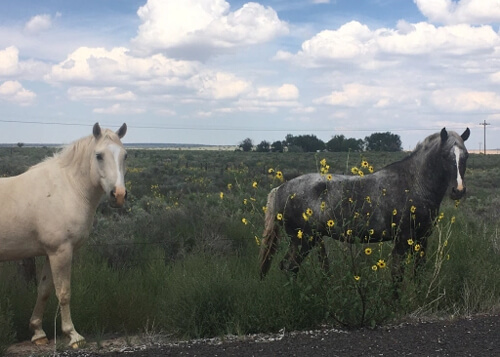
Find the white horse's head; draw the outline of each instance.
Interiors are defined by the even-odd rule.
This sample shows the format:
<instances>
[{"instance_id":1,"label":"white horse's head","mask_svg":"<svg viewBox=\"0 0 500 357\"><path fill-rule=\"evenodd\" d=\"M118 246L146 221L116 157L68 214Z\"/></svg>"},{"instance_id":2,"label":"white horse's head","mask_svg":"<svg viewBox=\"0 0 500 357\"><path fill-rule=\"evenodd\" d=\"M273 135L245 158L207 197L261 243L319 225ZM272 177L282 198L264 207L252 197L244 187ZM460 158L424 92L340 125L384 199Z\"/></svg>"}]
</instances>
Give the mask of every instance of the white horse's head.
<instances>
[{"instance_id":1,"label":"white horse's head","mask_svg":"<svg viewBox=\"0 0 500 357\"><path fill-rule=\"evenodd\" d=\"M99 185L109 199L110 205L114 207L123 207L127 193L124 180L125 168L125 161L127 154L120 140L126 134L127 128L125 122L116 133L108 129L102 130L97 122L93 128L93 135L95 139L95 143L91 167L91 172L92 180L95 185Z\"/></svg>"}]
</instances>

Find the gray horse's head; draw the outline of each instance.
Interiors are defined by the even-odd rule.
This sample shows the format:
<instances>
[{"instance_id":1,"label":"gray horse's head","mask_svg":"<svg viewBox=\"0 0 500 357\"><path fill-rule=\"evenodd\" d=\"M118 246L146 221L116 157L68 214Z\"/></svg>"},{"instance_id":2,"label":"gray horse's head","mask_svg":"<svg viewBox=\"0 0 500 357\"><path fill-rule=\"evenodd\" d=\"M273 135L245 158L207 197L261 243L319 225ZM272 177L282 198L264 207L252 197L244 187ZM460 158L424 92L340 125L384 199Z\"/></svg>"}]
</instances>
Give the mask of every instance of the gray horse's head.
<instances>
[{"instance_id":1,"label":"gray horse's head","mask_svg":"<svg viewBox=\"0 0 500 357\"><path fill-rule=\"evenodd\" d=\"M464 143L469 138L470 132L469 127L460 135L455 132L448 132L444 127L440 133L442 154L444 159L444 163L447 167L447 169L450 173L450 195L451 199L457 200L461 198L465 195L466 191L465 179L466 163L468 156L468 152Z\"/></svg>"}]
</instances>

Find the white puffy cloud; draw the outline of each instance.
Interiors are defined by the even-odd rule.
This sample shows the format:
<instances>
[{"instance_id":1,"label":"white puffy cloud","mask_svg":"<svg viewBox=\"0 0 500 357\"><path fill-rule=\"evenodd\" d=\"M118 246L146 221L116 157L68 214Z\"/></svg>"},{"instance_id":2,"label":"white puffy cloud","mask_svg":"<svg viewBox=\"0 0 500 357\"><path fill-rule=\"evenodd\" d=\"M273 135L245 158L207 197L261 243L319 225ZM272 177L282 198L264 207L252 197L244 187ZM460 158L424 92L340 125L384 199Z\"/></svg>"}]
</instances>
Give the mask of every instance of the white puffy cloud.
<instances>
[{"instance_id":1,"label":"white puffy cloud","mask_svg":"<svg viewBox=\"0 0 500 357\"><path fill-rule=\"evenodd\" d=\"M311 67L332 67L340 64L356 65L364 69L377 69L389 66L399 65L406 58L412 60L415 55L425 55L429 62L440 61L440 56L451 56L468 55L472 57L478 54L489 53L493 56L495 49L500 48L500 35L490 26L473 26L465 24L438 27L424 22L412 24L400 20L395 29L380 28L372 31L366 26L356 21L352 21L343 25L336 30L324 30L302 43L301 50L294 54L284 51L280 51L274 56L275 60L290 61L300 66Z\"/></svg>"},{"instance_id":2,"label":"white puffy cloud","mask_svg":"<svg viewBox=\"0 0 500 357\"><path fill-rule=\"evenodd\" d=\"M197 90L199 95L206 98L217 99L226 99L235 98L243 94L249 90L251 86L251 83L247 81L237 77L233 74L224 72L205 70L203 73L195 76L189 80L189 87Z\"/></svg>"},{"instance_id":3,"label":"white puffy cloud","mask_svg":"<svg viewBox=\"0 0 500 357\"><path fill-rule=\"evenodd\" d=\"M337 31L327 30L322 31L309 40L305 41L302 45L302 52L314 54L319 59L325 58L332 59L334 58L343 59L366 55L370 51L371 41L374 35L367 26L356 21L352 21L342 25Z\"/></svg>"},{"instance_id":4,"label":"white puffy cloud","mask_svg":"<svg viewBox=\"0 0 500 357\"><path fill-rule=\"evenodd\" d=\"M306 66L320 66L334 60L344 60L364 57L373 51L373 41L374 35L367 26L356 21L352 21L343 25L337 30L324 30L302 43L301 50L295 56L284 51L279 51L274 59L293 59L296 57L296 62Z\"/></svg>"},{"instance_id":5,"label":"white puffy cloud","mask_svg":"<svg viewBox=\"0 0 500 357\"><path fill-rule=\"evenodd\" d=\"M171 47L181 44L186 41L186 37L193 36L197 31L201 31L217 18L222 17L225 12L229 10L229 4L223 0L213 1L183 0L185 1L170 1L148 0L144 6L140 7L137 13L142 22L139 28L137 37L133 40L137 45L154 49Z\"/></svg>"},{"instance_id":6,"label":"white puffy cloud","mask_svg":"<svg viewBox=\"0 0 500 357\"><path fill-rule=\"evenodd\" d=\"M13 46L9 46L4 50L0 50L0 75L8 76L16 74L19 70L19 60L18 58L19 52L17 48Z\"/></svg>"},{"instance_id":7,"label":"white puffy cloud","mask_svg":"<svg viewBox=\"0 0 500 357\"><path fill-rule=\"evenodd\" d=\"M19 51L17 47L13 46L10 46L2 50L0 48L0 76L21 79L37 80L42 79L45 74L50 70L50 65L43 62L31 59L20 61L19 58Z\"/></svg>"},{"instance_id":8,"label":"white puffy cloud","mask_svg":"<svg viewBox=\"0 0 500 357\"><path fill-rule=\"evenodd\" d=\"M496 23L500 22L500 0L461 0L457 1L447 0L414 0L421 13L425 16L432 22L436 23L453 24L465 23L466 24L481 24Z\"/></svg>"},{"instance_id":9,"label":"white puffy cloud","mask_svg":"<svg viewBox=\"0 0 500 357\"><path fill-rule=\"evenodd\" d=\"M21 105L27 105L31 104L36 97L36 94L33 92L24 88L20 82L16 81L6 81L0 85L0 99L11 102L14 102Z\"/></svg>"},{"instance_id":10,"label":"white puffy cloud","mask_svg":"<svg viewBox=\"0 0 500 357\"><path fill-rule=\"evenodd\" d=\"M315 35L310 39L303 42L301 46L301 50L294 54L284 51L278 51L274 58L276 60L283 60L290 61L300 66L309 67L315 67L332 66L335 62L356 61L354 62L365 61L367 58L372 59L376 49L375 43L376 33L372 32L367 26L356 21L352 21L342 25L338 30L324 30Z\"/></svg>"},{"instance_id":11,"label":"white puffy cloud","mask_svg":"<svg viewBox=\"0 0 500 357\"><path fill-rule=\"evenodd\" d=\"M278 18L277 14L272 8L263 6L257 3L246 3L241 8L234 12L229 13L226 17L220 18L210 24L206 30L206 39L212 39L214 46L219 47L232 47L240 45L250 45L257 44L269 41L277 36L287 34L288 32L288 26Z\"/></svg>"},{"instance_id":12,"label":"white puffy cloud","mask_svg":"<svg viewBox=\"0 0 500 357\"><path fill-rule=\"evenodd\" d=\"M390 54L412 55L417 54L429 54L436 55L445 54L462 55L471 54L481 51L487 51L492 52L494 47L500 45L500 38L496 32L489 26L484 26L476 27L464 24L439 27L423 22L411 25L412 29L399 30L387 32L380 36L377 36L377 46L380 51Z\"/></svg>"},{"instance_id":13,"label":"white puffy cloud","mask_svg":"<svg viewBox=\"0 0 500 357\"><path fill-rule=\"evenodd\" d=\"M67 92L69 97L74 100L108 99L117 100L130 100L135 98L135 94L117 87L134 86L140 90L148 90L159 91L167 87L183 87L205 99L223 99L236 98L251 89L251 83L231 73L205 68L198 62L176 60L168 58L161 54L144 57L133 56L126 48L121 47L110 49L81 47L72 53L62 62L53 66L50 73L46 76L46 80L55 83L59 82L77 84ZM97 112L105 112L115 110L117 108L99 108ZM104 87L96 90L94 86Z\"/></svg>"},{"instance_id":14,"label":"white puffy cloud","mask_svg":"<svg viewBox=\"0 0 500 357\"><path fill-rule=\"evenodd\" d=\"M142 22L138 30L138 34L132 41L135 47L144 51L149 52L174 48L185 48L184 57L193 57L193 52L208 51L212 48L229 48L266 42L280 35L288 34L288 25L279 19L277 13L271 8L252 2L247 3L234 12L229 12L230 4L224 0L149 0L137 12Z\"/></svg>"},{"instance_id":15,"label":"white puffy cloud","mask_svg":"<svg viewBox=\"0 0 500 357\"><path fill-rule=\"evenodd\" d=\"M101 48L80 47L69 55L63 62L53 66L50 73L45 78L50 82L95 83L126 83L135 84L146 82L150 85L178 85L180 81L195 74L199 67L197 63L193 62L174 60L158 54L143 58L130 55L127 48L119 47L108 50Z\"/></svg>"},{"instance_id":16,"label":"white puffy cloud","mask_svg":"<svg viewBox=\"0 0 500 357\"><path fill-rule=\"evenodd\" d=\"M47 14L40 14L42 15L38 15L34 16L26 23L24 28L27 33L32 34L36 34L40 32L44 31L52 27L52 19L51 15Z\"/></svg>"}]
</instances>

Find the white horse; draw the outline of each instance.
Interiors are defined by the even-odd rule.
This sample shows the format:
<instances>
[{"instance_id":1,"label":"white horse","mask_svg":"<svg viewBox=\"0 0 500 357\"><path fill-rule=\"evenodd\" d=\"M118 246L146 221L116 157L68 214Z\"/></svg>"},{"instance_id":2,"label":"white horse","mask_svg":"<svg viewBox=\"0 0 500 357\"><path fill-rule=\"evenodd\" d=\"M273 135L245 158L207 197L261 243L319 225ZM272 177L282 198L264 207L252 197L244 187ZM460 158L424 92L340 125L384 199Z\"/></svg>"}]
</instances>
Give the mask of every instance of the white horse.
<instances>
[{"instance_id":1,"label":"white horse","mask_svg":"<svg viewBox=\"0 0 500 357\"><path fill-rule=\"evenodd\" d=\"M42 270L37 299L30 321L30 327L33 331L32 343L47 344L48 340L42 326L42 319L47 301L54 288L60 304L62 332L69 337L69 345L75 348L85 339L75 330L71 317L70 308L70 283L73 252L82 245L89 234L97 207L103 195L107 193L111 206L122 207L126 197L124 178L126 152L120 140L126 133L128 127L124 123L116 133L108 129L102 130L97 122L93 128L93 134L74 142L52 157L32 167L24 173L18 176L0 179L0 261L16 260L37 256L46 256L47 258Z\"/></svg>"}]
</instances>

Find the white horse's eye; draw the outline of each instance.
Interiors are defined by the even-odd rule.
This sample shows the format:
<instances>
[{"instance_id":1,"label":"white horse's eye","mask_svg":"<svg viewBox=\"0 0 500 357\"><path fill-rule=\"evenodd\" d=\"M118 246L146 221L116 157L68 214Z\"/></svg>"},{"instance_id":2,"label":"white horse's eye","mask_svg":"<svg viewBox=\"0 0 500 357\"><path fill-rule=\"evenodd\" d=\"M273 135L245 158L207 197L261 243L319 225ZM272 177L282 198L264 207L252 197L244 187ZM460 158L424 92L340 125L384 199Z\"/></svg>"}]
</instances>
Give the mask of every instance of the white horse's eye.
<instances>
[{"instance_id":1,"label":"white horse's eye","mask_svg":"<svg viewBox=\"0 0 500 357\"><path fill-rule=\"evenodd\" d=\"M96 154L96 158L98 161L102 161L103 159L103 155L102 153L98 153Z\"/></svg>"},{"instance_id":2,"label":"white horse's eye","mask_svg":"<svg viewBox=\"0 0 500 357\"><path fill-rule=\"evenodd\" d=\"M125 161L128 157L128 154L126 153L125 152L124 159Z\"/></svg>"}]
</instances>

